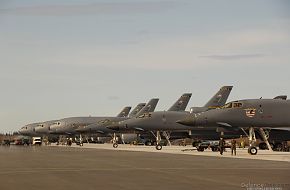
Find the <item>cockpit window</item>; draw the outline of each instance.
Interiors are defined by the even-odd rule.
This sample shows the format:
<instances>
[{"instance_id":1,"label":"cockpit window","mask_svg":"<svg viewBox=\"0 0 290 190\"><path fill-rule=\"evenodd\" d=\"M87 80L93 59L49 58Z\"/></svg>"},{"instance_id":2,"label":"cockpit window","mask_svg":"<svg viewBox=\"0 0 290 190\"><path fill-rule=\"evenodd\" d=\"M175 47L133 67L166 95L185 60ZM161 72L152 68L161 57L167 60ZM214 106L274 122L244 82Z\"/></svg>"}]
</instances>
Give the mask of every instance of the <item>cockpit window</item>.
<instances>
[{"instance_id":1,"label":"cockpit window","mask_svg":"<svg viewBox=\"0 0 290 190\"><path fill-rule=\"evenodd\" d=\"M239 102L234 102L233 104L233 108L238 108L242 107L243 104Z\"/></svg>"},{"instance_id":2,"label":"cockpit window","mask_svg":"<svg viewBox=\"0 0 290 190\"><path fill-rule=\"evenodd\" d=\"M145 116L145 114L143 114L138 117L139 118L144 118Z\"/></svg>"},{"instance_id":3,"label":"cockpit window","mask_svg":"<svg viewBox=\"0 0 290 190\"><path fill-rule=\"evenodd\" d=\"M150 118L151 117L151 113L146 113L145 116L146 118Z\"/></svg>"},{"instance_id":4,"label":"cockpit window","mask_svg":"<svg viewBox=\"0 0 290 190\"><path fill-rule=\"evenodd\" d=\"M145 113L141 115L137 118L150 118L151 117L151 113Z\"/></svg>"},{"instance_id":5,"label":"cockpit window","mask_svg":"<svg viewBox=\"0 0 290 190\"><path fill-rule=\"evenodd\" d=\"M232 108L232 103L231 102L226 104L221 108L227 109L228 108Z\"/></svg>"}]
</instances>

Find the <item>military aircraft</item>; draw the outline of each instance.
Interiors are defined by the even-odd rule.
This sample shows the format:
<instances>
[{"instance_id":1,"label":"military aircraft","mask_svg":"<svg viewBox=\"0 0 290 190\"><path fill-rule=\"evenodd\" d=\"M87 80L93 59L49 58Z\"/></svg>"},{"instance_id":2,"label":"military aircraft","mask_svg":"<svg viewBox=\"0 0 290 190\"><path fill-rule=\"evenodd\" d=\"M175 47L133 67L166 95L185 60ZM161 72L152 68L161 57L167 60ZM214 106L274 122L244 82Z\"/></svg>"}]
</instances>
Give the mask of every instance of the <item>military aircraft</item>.
<instances>
[{"instance_id":1,"label":"military aircraft","mask_svg":"<svg viewBox=\"0 0 290 190\"><path fill-rule=\"evenodd\" d=\"M56 120L50 120L52 121L40 122L28 124L21 128L18 132L23 135L32 136L36 136L45 134L49 134L50 129L50 125L54 124L58 121ZM126 117L128 114L131 108L132 107L126 107L116 116L119 117Z\"/></svg>"},{"instance_id":2,"label":"military aircraft","mask_svg":"<svg viewBox=\"0 0 290 190\"><path fill-rule=\"evenodd\" d=\"M35 128L35 132L38 134L44 135L48 135L53 133L55 132L51 130L50 126L56 123L57 123L58 120L51 120L53 121L48 121L41 123L38 124ZM132 107L127 106L126 108L125 106L117 116L118 117L126 117L128 115L131 108Z\"/></svg>"},{"instance_id":3,"label":"military aircraft","mask_svg":"<svg viewBox=\"0 0 290 190\"><path fill-rule=\"evenodd\" d=\"M87 127L81 127L76 131L80 132L93 133L98 133L107 136L113 134L114 134L115 137L116 131L109 128L112 126L116 125L116 123L133 118L137 117L137 118L141 116L150 112L153 112L155 108L154 106L154 109L145 109L141 110L138 114L130 114L130 116L126 118L117 118L109 120L109 119L99 121L98 123L86 126ZM171 111L184 111L192 95L191 93L185 93L168 109ZM113 143L113 145L115 148L119 145L117 143ZM128 136L129 134L124 135L124 134L121 136ZM130 138L132 136L131 134ZM136 135L135 133L134 136Z\"/></svg>"},{"instance_id":4,"label":"military aircraft","mask_svg":"<svg viewBox=\"0 0 290 190\"><path fill-rule=\"evenodd\" d=\"M181 109L176 109L172 110L171 108L166 111L161 111L150 113L146 113L134 118L119 122L120 123L107 127L113 130L119 131L136 132L142 133L143 132L151 132L156 139L156 150L161 150L162 149L160 132L163 132L163 137L164 135L169 145L170 143L169 139L171 134L167 131L185 130L189 130L192 128L176 123L176 121L186 117L191 113L196 113L220 107L224 105L232 89L232 86L224 86L202 107L192 107L189 112L184 111L186 106Z\"/></svg>"},{"instance_id":5,"label":"military aircraft","mask_svg":"<svg viewBox=\"0 0 290 190\"><path fill-rule=\"evenodd\" d=\"M269 150L272 150L267 138L268 138L264 130L276 128L286 128L290 126L290 121L289 117L290 111L290 100L285 100L285 98L277 98L273 99L250 99L234 101L228 103L220 109L214 109L199 113L192 113L184 118L177 120L177 123L188 126L195 127L200 126L209 127L213 127L215 128L221 126L225 128L231 129L238 128L249 128L249 138L251 145L248 150L251 155L257 154L257 149L254 144L255 142L255 128L259 129L260 133L267 145Z\"/></svg>"},{"instance_id":6,"label":"military aircraft","mask_svg":"<svg viewBox=\"0 0 290 190\"><path fill-rule=\"evenodd\" d=\"M89 125L93 123L95 123L101 120L103 120L107 118L115 118L113 117L94 117L88 116L90 117L72 117L66 118L59 120L55 121L53 124L48 127L49 131L50 134L69 135L71 135L76 134L75 128L76 129L81 126L84 126ZM117 116L121 117L125 117L128 115L131 108L132 107L126 107L122 109L122 110Z\"/></svg>"},{"instance_id":7,"label":"military aircraft","mask_svg":"<svg viewBox=\"0 0 290 190\"><path fill-rule=\"evenodd\" d=\"M106 119L111 120L115 119L117 117L71 117L69 118L65 118L57 121L52 125L50 127L50 132L51 134L68 135L80 135L80 145L82 145L82 138L81 133L75 130L78 129L83 126L85 126L96 123L106 120ZM144 111L148 110L149 111L154 110L157 104L159 99L151 99L140 111L140 113L143 109ZM113 142L115 142L117 139L116 135L114 134Z\"/></svg>"},{"instance_id":8,"label":"military aircraft","mask_svg":"<svg viewBox=\"0 0 290 190\"><path fill-rule=\"evenodd\" d=\"M147 109L143 109L143 110L139 112L133 111L133 113L130 113L129 117L125 118L115 118L110 120L108 119L99 121L99 122L94 124L83 127L79 127L77 130L78 132L91 133L100 133L102 134L114 132L116 131L109 129L110 128L109 126L113 125L118 122L126 120L131 118L138 117L143 114L154 111L153 109L149 110ZM171 106L169 110L172 111L184 111L189 101L192 94L186 93L185 93ZM138 106L134 109L138 108L139 104Z\"/></svg>"}]
</instances>

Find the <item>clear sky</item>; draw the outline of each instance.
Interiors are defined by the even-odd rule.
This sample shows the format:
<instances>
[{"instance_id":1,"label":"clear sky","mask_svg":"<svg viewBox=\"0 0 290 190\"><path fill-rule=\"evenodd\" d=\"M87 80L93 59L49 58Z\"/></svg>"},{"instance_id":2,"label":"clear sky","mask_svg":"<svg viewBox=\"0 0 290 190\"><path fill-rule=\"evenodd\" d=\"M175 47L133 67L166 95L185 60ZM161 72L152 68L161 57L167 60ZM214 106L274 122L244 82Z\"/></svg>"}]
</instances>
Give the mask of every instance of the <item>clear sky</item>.
<instances>
[{"instance_id":1,"label":"clear sky","mask_svg":"<svg viewBox=\"0 0 290 190\"><path fill-rule=\"evenodd\" d=\"M270 98L282 94L290 95L290 2L286 0L221 0L217 1L195 0L79 0L1 0L0 5L0 108L1 132L8 132L16 130L29 123L73 116L115 116L125 106L147 101L153 97L160 97L156 110L166 110L184 92L193 92L189 106L201 106L223 85L235 85L229 100L261 97Z\"/></svg>"}]
</instances>

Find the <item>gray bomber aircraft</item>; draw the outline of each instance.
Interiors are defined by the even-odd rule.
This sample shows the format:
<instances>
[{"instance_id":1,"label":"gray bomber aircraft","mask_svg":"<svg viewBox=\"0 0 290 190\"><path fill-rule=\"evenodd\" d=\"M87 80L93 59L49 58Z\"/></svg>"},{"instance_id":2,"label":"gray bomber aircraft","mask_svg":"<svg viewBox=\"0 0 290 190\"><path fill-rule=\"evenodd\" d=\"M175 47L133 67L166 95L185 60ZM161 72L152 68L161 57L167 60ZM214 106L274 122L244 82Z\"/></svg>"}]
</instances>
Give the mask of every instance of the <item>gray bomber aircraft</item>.
<instances>
[{"instance_id":1,"label":"gray bomber aircraft","mask_svg":"<svg viewBox=\"0 0 290 190\"><path fill-rule=\"evenodd\" d=\"M162 147L160 143L161 137L160 132L163 132L163 136L165 136L166 140L170 145L169 137L170 139L170 134L168 131L186 130L190 131L191 128L180 124L176 123L176 121L186 117L191 113L197 113L217 108L223 106L226 102L229 95L232 89L232 86L224 86L202 107L192 107L189 112L184 111L185 107L184 106L184 110L174 110L170 109L167 111L158 111L156 112L143 114L138 117L119 122L118 124L107 127L113 130L120 131L127 131L143 133L146 132L151 132L155 136L156 140L156 149L161 151ZM153 133L156 132L156 135Z\"/></svg>"},{"instance_id":2,"label":"gray bomber aircraft","mask_svg":"<svg viewBox=\"0 0 290 190\"><path fill-rule=\"evenodd\" d=\"M140 115L142 115L149 112L152 112L152 110L143 110L138 113L130 114L129 117L125 118L117 118L109 120L110 119L102 120L99 122L98 123L83 127L78 128L77 131L87 133L100 133L102 134L107 133L111 133L116 131L114 130L107 128L112 125L113 126L118 122L126 120L131 118L140 117ZM184 93L170 108L169 111L184 111L190 99L192 94L188 93Z\"/></svg>"},{"instance_id":3,"label":"gray bomber aircraft","mask_svg":"<svg viewBox=\"0 0 290 190\"><path fill-rule=\"evenodd\" d=\"M51 130L50 126L54 124L58 124L57 123L58 120L51 120L53 121L48 121L41 123L40 123L35 127L35 131L37 134L46 135L53 134L54 132L55 131ZM118 117L127 117L127 116L129 113L131 109L131 107L127 106L126 107L125 106L117 116Z\"/></svg>"},{"instance_id":4,"label":"gray bomber aircraft","mask_svg":"<svg viewBox=\"0 0 290 190\"><path fill-rule=\"evenodd\" d=\"M275 99L251 99L234 101L228 103L220 109L209 110L205 112L199 113L193 113L189 115L184 118L177 121L177 123L193 127L203 126L206 127L213 127L215 128L221 126L227 128L249 128L249 138L251 145L247 151L251 154L257 154L257 149L254 145L255 141L255 128L259 129L260 133L267 145L269 150L273 150L272 149L268 141L268 137L263 129L286 128L290 126L290 121L289 117L290 111L290 100L286 100L283 98L277 98Z\"/></svg>"},{"instance_id":5,"label":"gray bomber aircraft","mask_svg":"<svg viewBox=\"0 0 290 190\"><path fill-rule=\"evenodd\" d=\"M129 119L134 117L138 117L139 115L151 112L153 112L155 109L159 100L158 98L153 98L140 110L139 108L134 110L134 112L130 113L129 118L107 118L98 122L94 124L89 125L86 127L79 127L76 131L80 133L81 133L88 130L92 130L91 132L99 130L103 130L101 131L99 131L99 133L101 132L102 133L103 131L103 135L108 135L106 136L113 134L112 141L113 139L113 147L117 148L118 146L116 132L106 127L120 121L124 121L122 120ZM98 132L94 132L97 133L98 133ZM96 128L97 126L97 130Z\"/></svg>"},{"instance_id":6,"label":"gray bomber aircraft","mask_svg":"<svg viewBox=\"0 0 290 190\"><path fill-rule=\"evenodd\" d=\"M106 136L113 134L114 134L115 137L116 130L114 130L110 129L110 126L112 126L116 125L116 123L126 120L140 117L141 115L145 115L150 112L153 112L155 108L150 110L146 109L145 109L141 111L137 114L131 114L129 117L125 118L119 118L102 120L97 123L83 127L78 128L77 131L83 133L98 133L103 135ZM183 111L185 110L192 95L191 93L184 93L169 109L169 111ZM119 146L115 143L115 144L112 145L115 147Z\"/></svg>"},{"instance_id":7,"label":"gray bomber aircraft","mask_svg":"<svg viewBox=\"0 0 290 190\"><path fill-rule=\"evenodd\" d=\"M51 125L50 128L52 134L67 135L73 135L80 134L80 139L82 139L81 134L75 130L79 128L82 126L86 126L92 124L108 119L110 120L115 118L117 117L71 117L69 118L65 118L58 121ZM147 110L151 111L152 110L154 111L159 99L151 99L146 106L142 108L140 112L143 110L145 111ZM115 135L114 136L114 140L117 139ZM82 145L82 143L79 144Z\"/></svg>"},{"instance_id":8,"label":"gray bomber aircraft","mask_svg":"<svg viewBox=\"0 0 290 190\"><path fill-rule=\"evenodd\" d=\"M28 124L21 128L18 132L23 135L32 136L37 136L41 135L50 134L50 125L54 124L58 121L56 120L50 120L52 121L41 122ZM117 117L126 117L128 114L131 108L132 107L125 107L118 115Z\"/></svg>"},{"instance_id":9,"label":"gray bomber aircraft","mask_svg":"<svg viewBox=\"0 0 290 190\"><path fill-rule=\"evenodd\" d=\"M115 118L113 117L94 117L88 116L90 117L72 117L66 118L59 120L55 121L53 124L48 127L49 131L50 134L69 135L71 135L76 134L75 128L76 129L81 126L85 126L90 124L95 123L101 120L103 120L107 118ZM116 116L126 117L128 114L131 108L132 107L126 107L122 109L122 111Z\"/></svg>"}]
</instances>

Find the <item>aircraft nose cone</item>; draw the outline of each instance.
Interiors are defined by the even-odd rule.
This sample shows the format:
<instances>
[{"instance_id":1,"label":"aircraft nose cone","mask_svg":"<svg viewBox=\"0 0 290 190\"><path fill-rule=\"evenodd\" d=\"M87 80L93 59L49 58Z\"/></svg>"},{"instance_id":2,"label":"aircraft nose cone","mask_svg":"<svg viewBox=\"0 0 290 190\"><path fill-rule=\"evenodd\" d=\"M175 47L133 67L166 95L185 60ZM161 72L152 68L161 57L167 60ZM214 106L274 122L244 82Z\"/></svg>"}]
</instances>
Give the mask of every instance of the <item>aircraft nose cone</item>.
<instances>
[{"instance_id":1,"label":"aircraft nose cone","mask_svg":"<svg viewBox=\"0 0 290 190\"><path fill-rule=\"evenodd\" d=\"M187 117L187 118L176 121L176 123L188 126L194 126L195 124L194 118L192 117Z\"/></svg>"}]
</instances>

